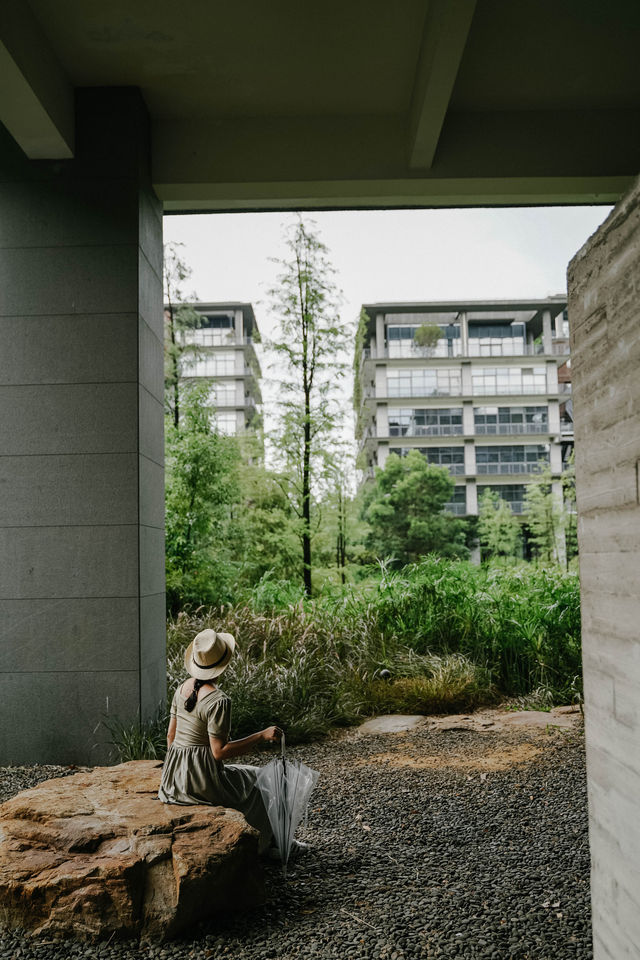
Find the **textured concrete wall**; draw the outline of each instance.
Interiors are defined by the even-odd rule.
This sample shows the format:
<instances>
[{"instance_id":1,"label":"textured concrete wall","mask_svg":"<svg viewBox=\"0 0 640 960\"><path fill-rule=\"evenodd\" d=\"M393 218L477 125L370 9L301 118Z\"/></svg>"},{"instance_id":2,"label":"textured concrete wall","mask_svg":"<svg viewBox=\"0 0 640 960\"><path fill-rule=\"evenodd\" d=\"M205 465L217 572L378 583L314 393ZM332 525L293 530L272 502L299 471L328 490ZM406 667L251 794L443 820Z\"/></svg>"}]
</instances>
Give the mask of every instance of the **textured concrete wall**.
<instances>
[{"instance_id":1,"label":"textured concrete wall","mask_svg":"<svg viewBox=\"0 0 640 960\"><path fill-rule=\"evenodd\" d=\"M595 960L620 960L640 957L640 356L640 180L569 265L569 313L571 330L583 634Z\"/></svg>"},{"instance_id":2,"label":"textured concrete wall","mask_svg":"<svg viewBox=\"0 0 640 960\"><path fill-rule=\"evenodd\" d=\"M103 715L129 717L154 711L163 695L165 674L163 496L162 222L160 205L148 185L148 118L138 93L125 90L81 92L78 102L77 159L63 162L28 162L4 130L0 130L0 615L0 763L97 761L105 758Z\"/></svg>"}]
</instances>

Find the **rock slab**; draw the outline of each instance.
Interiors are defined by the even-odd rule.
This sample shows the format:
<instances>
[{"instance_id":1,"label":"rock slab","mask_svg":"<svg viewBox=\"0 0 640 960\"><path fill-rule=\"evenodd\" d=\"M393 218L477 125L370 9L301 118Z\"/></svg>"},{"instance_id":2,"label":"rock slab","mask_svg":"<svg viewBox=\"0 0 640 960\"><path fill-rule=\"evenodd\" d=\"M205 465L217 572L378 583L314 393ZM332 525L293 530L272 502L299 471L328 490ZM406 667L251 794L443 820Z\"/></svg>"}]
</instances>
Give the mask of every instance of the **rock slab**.
<instances>
[{"instance_id":1,"label":"rock slab","mask_svg":"<svg viewBox=\"0 0 640 960\"><path fill-rule=\"evenodd\" d=\"M152 940L172 938L191 925L212 916L258 905L264 901L263 873L258 858L258 835L239 812L221 807L162 804L157 798L162 765L156 761L133 761L113 767L101 767L64 778L46 781L0 805L0 926L23 929L35 935L70 936L86 940L135 937Z\"/></svg>"}]
</instances>

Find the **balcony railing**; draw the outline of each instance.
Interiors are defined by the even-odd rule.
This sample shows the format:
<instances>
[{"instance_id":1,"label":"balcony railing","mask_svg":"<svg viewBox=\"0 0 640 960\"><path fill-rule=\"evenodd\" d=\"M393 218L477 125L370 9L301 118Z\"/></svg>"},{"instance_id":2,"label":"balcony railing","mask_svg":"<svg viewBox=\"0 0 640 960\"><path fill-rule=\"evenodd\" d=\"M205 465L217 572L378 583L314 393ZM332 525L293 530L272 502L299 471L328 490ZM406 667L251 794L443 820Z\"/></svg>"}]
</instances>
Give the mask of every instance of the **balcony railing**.
<instances>
[{"instance_id":1,"label":"balcony railing","mask_svg":"<svg viewBox=\"0 0 640 960\"><path fill-rule=\"evenodd\" d=\"M543 348L541 344L531 344L519 339L506 338L499 342L488 344L480 343L474 338L469 338L468 357L500 357L535 356L543 353Z\"/></svg>"},{"instance_id":2,"label":"balcony railing","mask_svg":"<svg viewBox=\"0 0 640 960\"><path fill-rule=\"evenodd\" d=\"M476 463L476 473L486 475L525 474L533 474L541 472L544 466L548 466L548 464L541 465L539 462L532 463L520 462L506 462L502 463Z\"/></svg>"},{"instance_id":3,"label":"balcony railing","mask_svg":"<svg viewBox=\"0 0 640 960\"><path fill-rule=\"evenodd\" d=\"M547 423L500 423L496 424L475 424L475 433L479 435L502 435L525 434L544 434L549 432L549 428Z\"/></svg>"},{"instance_id":4,"label":"balcony railing","mask_svg":"<svg viewBox=\"0 0 640 960\"><path fill-rule=\"evenodd\" d=\"M476 358L538 356L544 353L543 344L530 344L518 339L506 338L502 341L490 344L480 343L474 338L469 338L467 354L463 353L461 339L443 340L434 346L420 346L411 340L394 341L389 345L374 348L368 347L363 349L361 357L362 361L388 359L442 359L467 357ZM569 352L563 343L559 341L554 345L553 354L565 354Z\"/></svg>"},{"instance_id":5,"label":"balcony railing","mask_svg":"<svg viewBox=\"0 0 640 960\"><path fill-rule=\"evenodd\" d=\"M444 511L448 513L453 515L462 516L466 514L466 504L459 502L453 502L444 504Z\"/></svg>"},{"instance_id":6,"label":"balcony railing","mask_svg":"<svg viewBox=\"0 0 640 960\"><path fill-rule=\"evenodd\" d=\"M389 436L399 437L447 436L463 435L463 427L461 424L455 425L435 425L414 425L404 431L400 427L390 426L389 431Z\"/></svg>"}]
</instances>

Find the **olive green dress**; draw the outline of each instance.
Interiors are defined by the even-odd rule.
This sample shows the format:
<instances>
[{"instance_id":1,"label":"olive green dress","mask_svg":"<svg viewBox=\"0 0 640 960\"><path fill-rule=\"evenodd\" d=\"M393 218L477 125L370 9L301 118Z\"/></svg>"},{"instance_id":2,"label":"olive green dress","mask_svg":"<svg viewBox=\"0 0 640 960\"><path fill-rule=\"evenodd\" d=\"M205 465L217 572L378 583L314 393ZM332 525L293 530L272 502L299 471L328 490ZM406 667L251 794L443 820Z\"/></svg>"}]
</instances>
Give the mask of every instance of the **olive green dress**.
<instances>
[{"instance_id":1,"label":"olive green dress","mask_svg":"<svg viewBox=\"0 0 640 960\"><path fill-rule=\"evenodd\" d=\"M178 687L173 698L170 712L177 720L175 739L169 748L164 764L158 797L163 803L220 805L242 811L248 823L260 831L260 851L268 847L272 835L262 796L255 785L259 767L240 764L225 765L221 760L216 761L210 748L209 735L216 736L226 743L229 739L231 715L231 700L219 687L199 698L192 712L185 711L185 698Z\"/></svg>"}]
</instances>

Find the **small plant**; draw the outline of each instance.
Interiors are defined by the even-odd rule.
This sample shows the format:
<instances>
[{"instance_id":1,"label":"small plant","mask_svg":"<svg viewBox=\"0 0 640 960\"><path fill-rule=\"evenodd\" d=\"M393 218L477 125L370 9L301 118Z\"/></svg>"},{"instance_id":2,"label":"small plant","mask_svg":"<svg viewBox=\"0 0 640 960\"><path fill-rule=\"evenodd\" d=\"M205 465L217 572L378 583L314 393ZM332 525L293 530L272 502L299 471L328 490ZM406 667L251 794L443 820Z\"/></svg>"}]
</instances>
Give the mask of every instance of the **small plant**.
<instances>
[{"instance_id":1,"label":"small plant","mask_svg":"<svg viewBox=\"0 0 640 960\"><path fill-rule=\"evenodd\" d=\"M442 331L440 327L434 324L423 324L415 330L414 341L417 346L424 348L435 348L442 336Z\"/></svg>"},{"instance_id":2,"label":"small plant","mask_svg":"<svg viewBox=\"0 0 640 960\"><path fill-rule=\"evenodd\" d=\"M111 743L114 749L118 762L126 762L132 760L155 759L162 760L166 753L166 736L168 721L166 710L160 709L151 720L142 720L138 719L128 722L115 718L111 718L103 720L104 725L109 732Z\"/></svg>"}]
</instances>

